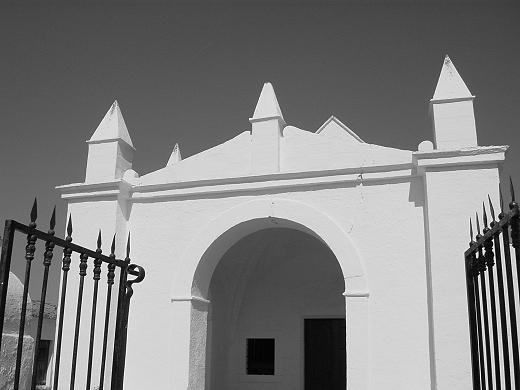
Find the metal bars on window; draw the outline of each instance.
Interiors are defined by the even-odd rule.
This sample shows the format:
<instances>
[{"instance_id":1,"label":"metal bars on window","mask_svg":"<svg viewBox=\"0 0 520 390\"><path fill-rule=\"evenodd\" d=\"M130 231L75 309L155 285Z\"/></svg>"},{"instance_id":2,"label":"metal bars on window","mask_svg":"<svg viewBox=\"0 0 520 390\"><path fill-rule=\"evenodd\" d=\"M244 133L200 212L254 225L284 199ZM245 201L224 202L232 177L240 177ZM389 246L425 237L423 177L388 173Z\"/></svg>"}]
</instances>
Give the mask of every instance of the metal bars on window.
<instances>
[{"instance_id":1,"label":"metal bars on window","mask_svg":"<svg viewBox=\"0 0 520 390\"><path fill-rule=\"evenodd\" d=\"M497 220L492 202L488 196L488 209L483 205L482 218L477 213L475 221L476 234L474 237L474 224L470 219L470 247L465 253L467 290L473 384L473 389L520 389L520 366L518 333L520 292L519 288L520 272L520 218L519 205L515 200L514 187L510 182L511 200L508 213L504 211L502 193L500 193L500 204L501 210ZM492 220L488 222L488 211Z\"/></svg>"},{"instance_id":2,"label":"metal bars on window","mask_svg":"<svg viewBox=\"0 0 520 390\"><path fill-rule=\"evenodd\" d=\"M125 260L115 259L115 235L112 241L111 252L108 256L102 254L101 230L98 235L96 251L72 243L72 221L70 217L67 226L67 236L64 240L55 236L55 210L52 215L48 232L36 229L37 210L36 199L31 212L31 221L28 226L13 220L6 220L5 225L0 262L0 317L4 319L15 232L20 232L26 235L25 260L25 271L19 324L13 390L20 389L20 376L22 369L22 356L24 352L24 336L27 332L28 299L30 283L36 279L41 279L41 292L36 334L34 342L32 378L30 386L31 390L36 388L38 376L38 366L44 316L44 311L49 283L49 274L56 247L63 249L61 261L61 286L58 301L58 316L56 322L52 390L68 387L73 390L77 384L79 388L90 389L92 383L102 390L107 382L108 363L111 355L110 386L111 390L121 390L123 384L127 336L126 331L129 311L130 299L133 293L132 284L141 282L145 275L144 268L130 263L130 235L127 240ZM74 314L75 321L71 355L64 355L63 347L64 319L66 312ZM37 254L36 245L38 239L46 244L43 255L43 275L31 275L32 264ZM79 342L81 317L85 314L89 315L89 342L87 346ZM77 377L77 356L87 357L86 377ZM69 273L74 262L78 262L79 276L78 282L71 285ZM60 369L71 374L66 387L60 380ZM87 294L91 294L89 313L82 313ZM95 340L103 340L94 360ZM117 272L119 276L119 282L116 286L118 295L114 297L113 290ZM100 284L106 284L102 291L106 294L105 299L99 297ZM98 312L99 300L104 303L104 315ZM67 293L77 293L77 299L67 300ZM95 363L99 365L96 371L100 375L93 378L93 367ZM93 282L85 284L85 279L92 275ZM0 334L3 334L4 320L0 324ZM106 277L101 276L106 272ZM129 275L135 278L129 279Z\"/></svg>"}]
</instances>

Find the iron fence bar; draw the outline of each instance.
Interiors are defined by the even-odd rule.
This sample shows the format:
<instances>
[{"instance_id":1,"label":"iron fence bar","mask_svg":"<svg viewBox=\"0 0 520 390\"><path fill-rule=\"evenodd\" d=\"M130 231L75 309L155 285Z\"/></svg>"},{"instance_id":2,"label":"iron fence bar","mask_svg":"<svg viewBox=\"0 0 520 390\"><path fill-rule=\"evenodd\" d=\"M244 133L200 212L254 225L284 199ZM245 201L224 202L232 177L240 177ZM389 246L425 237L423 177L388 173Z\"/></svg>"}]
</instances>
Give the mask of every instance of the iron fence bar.
<instances>
[{"instance_id":1,"label":"iron fence bar","mask_svg":"<svg viewBox=\"0 0 520 390\"><path fill-rule=\"evenodd\" d=\"M76 369L77 359L77 353L79 340L80 324L82 306L82 302L84 285L84 278L86 274L88 255L82 253L80 256L80 273L79 271L80 278L77 303L76 318L74 338L73 351L71 373L70 386L70 390L74 390Z\"/></svg>"},{"instance_id":2,"label":"iron fence bar","mask_svg":"<svg viewBox=\"0 0 520 390\"><path fill-rule=\"evenodd\" d=\"M115 265L112 263L107 265L108 270L107 277L107 285L108 283L107 291L106 308L105 315L104 334L101 363L100 378L99 390L103 390L104 386L104 379L106 360L107 346L109 330L110 309L112 296L112 287L114 283L115 273ZM113 254L113 248L112 251L111 257Z\"/></svg>"},{"instance_id":3,"label":"iron fence bar","mask_svg":"<svg viewBox=\"0 0 520 390\"><path fill-rule=\"evenodd\" d=\"M496 265L498 288L501 326L502 347L504 366L504 381L506 390L511 390L511 381L509 349L507 318L505 314L506 310L503 275L502 258L500 243L500 237L501 229L493 236L495 251Z\"/></svg>"},{"instance_id":4,"label":"iron fence bar","mask_svg":"<svg viewBox=\"0 0 520 390\"><path fill-rule=\"evenodd\" d=\"M487 374L488 388L492 390L492 371L491 348L489 326L489 320L487 298L486 286L485 275L485 268L480 272L481 282L481 287L482 309L484 329L484 339L486 351L486 364ZM483 267L485 267L485 259L483 255L481 249L479 252L479 264L480 262L484 263Z\"/></svg>"},{"instance_id":5,"label":"iron fence bar","mask_svg":"<svg viewBox=\"0 0 520 390\"><path fill-rule=\"evenodd\" d=\"M480 377L480 382L483 388L485 388L486 381L485 364L483 343L482 322L480 306L480 299L478 277L478 271L474 273L474 277L475 297L475 301L477 325L477 338L479 350L479 355Z\"/></svg>"},{"instance_id":6,"label":"iron fence bar","mask_svg":"<svg viewBox=\"0 0 520 390\"><path fill-rule=\"evenodd\" d=\"M130 300L133 294L132 284L141 282L145 276L145 272L143 268L134 264L129 264L128 269L138 269L139 276L133 280L125 280L125 293L123 297L120 327L121 332L118 334L119 342L119 355L120 359L118 363L119 365L115 373L116 374L115 381L115 388L113 384L112 389L121 390L123 389L126 352L127 330L128 320L129 316ZM127 262L131 261L127 255ZM127 254L129 251L128 246L127 248ZM114 353L114 361L116 355Z\"/></svg>"},{"instance_id":7,"label":"iron fence bar","mask_svg":"<svg viewBox=\"0 0 520 390\"><path fill-rule=\"evenodd\" d=\"M474 277L475 263L476 259L473 253L470 257L466 257L466 273L467 293L469 321L470 335L471 335L470 339L471 359L473 382L473 390L481 390L480 382L479 381L480 371L478 357L479 353L478 346L478 333L476 321L476 310Z\"/></svg>"},{"instance_id":8,"label":"iron fence bar","mask_svg":"<svg viewBox=\"0 0 520 390\"><path fill-rule=\"evenodd\" d=\"M19 330L16 361L14 383L14 390L18 390L19 386L21 367L21 363L23 347L23 341L25 330L25 326L27 307L28 294L32 261L34 258L36 237L30 233L27 237L26 253L25 257L26 261L26 267L24 281L24 287L23 291L21 312ZM32 225L36 226L35 222L31 222Z\"/></svg>"},{"instance_id":9,"label":"iron fence bar","mask_svg":"<svg viewBox=\"0 0 520 390\"><path fill-rule=\"evenodd\" d=\"M520 281L520 216L517 214L512 217L510 222L511 226L511 237L512 245L515 250L516 269L517 273L517 281ZM518 291L519 296L518 297L520 303L520 285ZM512 201L511 205L516 205L516 202Z\"/></svg>"},{"instance_id":10,"label":"iron fence bar","mask_svg":"<svg viewBox=\"0 0 520 390\"><path fill-rule=\"evenodd\" d=\"M126 293L126 283L127 279L126 268L124 269L120 269L119 290L118 295L117 311L114 344L111 385L111 390L122 390L122 383L120 380L120 374L119 372L124 362L122 354L122 336L125 325L123 322L124 318L124 297Z\"/></svg>"},{"instance_id":11,"label":"iron fence bar","mask_svg":"<svg viewBox=\"0 0 520 390\"><path fill-rule=\"evenodd\" d=\"M2 249L0 261L0 275L2 276L0 282L0 314L1 318L4 318L9 278L9 274L15 230L11 220L5 221L4 233L2 243ZM0 324L0 335L3 334L3 320ZM1 350L1 341L0 343L0 352Z\"/></svg>"},{"instance_id":12,"label":"iron fence bar","mask_svg":"<svg viewBox=\"0 0 520 390\"><path fill-rule=\"evenodd\" d=\"M503 226L503 235L502 233L505 261L506 278L507 284L510 319L511 335L512 347L514 380L516 388L520 388L520 363L518 347L518 337L516 321L516 314L513 282L511 262L509 239L509 230L507 224Z\"/></svg>"},{"instance_id":13,"label":"iron fence bar","mask_svg":"<svg viewBox=\"0 0 520 390\"><path fill-rule=\"evenodd\" d=\"M92 364L94 344L95 333L96 315L97 308L98 288L99 279L100 279L102 261L99 259L94 259L93 277L94 283L94 289L93 294L91 315L90 336L89 350L88 363L87 374L86 389L90 389L91 378L92 374ZM101 252L101 231L98 237L98 247L97 251Z\"/></svg>"},{"instance_id":14,"label":"iron fence bar","mask_svg":"<svg viewBox=\"0 0 520 390\"><path fill-rule=\"evenodd\" d=\"M72 249L70 248L63 248L62 272L63 270L62 276L61 291L60 306L58 314L58 326L56 346L53 390L58 390L58 384L60 365L61 350L63 326L66 294L68 278L68 273L70 268ZM72 236L71 238L72 230L71 220L69 217L68 230L68 234L66 238L67 241L72 241Z\"/></svg>"}]
</instances>

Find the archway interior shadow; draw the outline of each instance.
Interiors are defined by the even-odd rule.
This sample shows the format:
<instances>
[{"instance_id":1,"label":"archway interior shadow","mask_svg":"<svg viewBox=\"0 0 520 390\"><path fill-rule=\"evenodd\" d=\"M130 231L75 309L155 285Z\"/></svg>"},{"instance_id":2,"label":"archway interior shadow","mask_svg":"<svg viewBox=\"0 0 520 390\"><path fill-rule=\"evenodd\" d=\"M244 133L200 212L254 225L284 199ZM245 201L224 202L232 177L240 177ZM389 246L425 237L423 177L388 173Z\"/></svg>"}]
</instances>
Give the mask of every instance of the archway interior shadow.
<instances>
[{"instance_id":1,"label":"archway interior shadow","mask_svg":"<svg viewBox=\"0 0 520 390\"><path fill-rule=\"evenodd\" d=\"M304 337L305 318L345 318L345 300L343 294L345 287L342 270L332 251L322 242L309 234L290 228L268 228L251 233L238 241L222 256L211 278L208 297L211 303L209 308L206 362L206 388L256 388L260 382L271 382L271 386L287 389L301 389L305 380L304 359L305 352ZM248 348L248 340L274 339L274 372L270 375L251 375L251 352ZM339 366L346 364L340 361Z\"/></svg>"}]
</instances>

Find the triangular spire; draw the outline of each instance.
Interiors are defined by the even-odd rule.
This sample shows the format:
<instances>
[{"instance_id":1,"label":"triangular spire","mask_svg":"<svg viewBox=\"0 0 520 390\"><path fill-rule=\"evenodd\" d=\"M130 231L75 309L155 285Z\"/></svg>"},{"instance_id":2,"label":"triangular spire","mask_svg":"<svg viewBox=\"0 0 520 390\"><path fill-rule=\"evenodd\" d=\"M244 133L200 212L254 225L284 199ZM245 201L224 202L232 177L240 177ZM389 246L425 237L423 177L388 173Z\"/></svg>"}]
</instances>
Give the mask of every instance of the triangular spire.
<instances>
[{"instance_id":1,"label":"triangular spire","mask_svg":"<svg viewBox=\"0 0 520 390\"><path fill-rule=\"evenodd\" d=\"M264 83L264 85L254 112L253 117L249 120L256 121L266 118L272 118L277 117L281 119L285 122L280 108L273 88L270 82Z\"/></svg>"},{"instance_id":2,"label":"triangular spire","mask_svg":"<svg viewBox=\"0 0 520 390\"><path fill-rule=\"evenodd\" d=\"M124 141L128 144L133 147L133 145L120 109L116 99L104 117L94 133L88 142L91 143L97 143L101 141L120 139Z\"/></svg>"},{"instance_id":3,"label":"triangular spire","mask_svg":"<svg viewBox=\"0 0 520 390\"><path fill-rule=\"evenodd\" d=\"M473 96L460 76L454 65L448 56L446 55L434 95L432 100L444 100L466 98L473 98Z\"/></svg>"},{"instance_id":4,"label":"triangular spire","mask_svg":"<svg viewBox=\"0 0 520 390\"><path fill-rule=\"evenodd\" d=\"M178 143L176 143L173 150L171 155L168 161L167 166L173 165L174 164L182 160L180 149Z\"/></svg>"}]
</instances>

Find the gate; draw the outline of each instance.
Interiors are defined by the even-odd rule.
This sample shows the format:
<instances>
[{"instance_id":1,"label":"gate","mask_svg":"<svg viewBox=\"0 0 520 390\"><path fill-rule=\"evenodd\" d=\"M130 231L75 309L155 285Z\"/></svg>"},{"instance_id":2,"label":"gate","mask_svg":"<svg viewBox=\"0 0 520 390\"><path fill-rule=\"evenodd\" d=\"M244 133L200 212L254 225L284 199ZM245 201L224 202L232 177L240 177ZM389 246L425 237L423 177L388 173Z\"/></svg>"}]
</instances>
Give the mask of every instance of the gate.
<instances>
[{"instance_id":1,"label":"gate","mask_svg":"<svg viewBox=\"0 0 520 390\"><path fill-rule=\"evenodd\" d=\"M520 302L520 292L518 285L520 278L520 219L519 206L515 199L512 181L510 187L512 201L509 205L509 212L504 212L502 193L500 191L500 203L501 211L496 220L493 206L488 196L491 221L488 226L488 216L484 204L482 217L483 227L481 231L478 213L476 217L476 235L474 240L473 225L470 219L470 247L465 253L467 290L473 384L473 389L520 389L519 343L517 326L518 322L518 302Z\"/></svg>"},{"instance_id":2,"label":"gate","mask_svg":"<svg viewBox=\"0 0 520 390\"><path fill-rule=\"evenodd\" d=\"M71 390L75 389L78 354L88 354L87 373L86 378L82 378L81 388L91 389L94 348L94 340L100 331L96 333L96 310L98 306L98 293L103 267L106 271L106 295L105 312L102 331L102 347L99 371L99 390L104 388L107 363L107 359L112 358L112 367L110 379L111 390L121 390L123 386L126 348L127 328L130 300L133 293L132 284L141 282L145 275L144 268L130 263L130 234L128 238L126 248L126 257L123 261L115 258L115 235L111 244L111 253L107 256L101 253L101 230L97 240L97 249L93 250L72 243L72 220L70 215L67 226L67 237L62 239L55 236L55 208L50 221L50 230L46 233L36 228L37 206L36 199L31 212L31 224L25 225L13 220L6 220L0 262L0 318L5 318L7 292L15 232L20 232L26 235L27 244L25 249L25 270L19 326L13 387L16 390L20 389L20 377L22 366L22 357L27 313L32 311L28 304L29 287L31 280L31 266L35 256L37 240L45 242L43 257L44 270L41 279L41 293L37 318L37 328L34 343L30 389L34 390L36 386L40 347L50 269L55 247L60 247L63 251L61 263L61 280L56 325L52 389L58 390L58 381L62 357L63 323L66 309L75 311L75 323L72 356L66 356L72 364L63 369L70 370L70 384L67 384ZM89 261L92 265L93 287L91 292L90 333L90 341L88 351L79 351L79 337L83 298L88 291L85 287L85 279ZM76 307L71 309L66 306L67 287L69 271L78 259L79 277ZM3 334L4 320L0 325L0 334ZM109 338L114 340L113 345L109 345ZM116 311L114 321L113 305ZM129 279L129 275L136 277ZM113 351L110 357L109 350Z\"/></svg>"}]
</instances>

